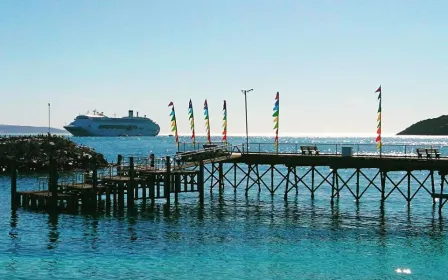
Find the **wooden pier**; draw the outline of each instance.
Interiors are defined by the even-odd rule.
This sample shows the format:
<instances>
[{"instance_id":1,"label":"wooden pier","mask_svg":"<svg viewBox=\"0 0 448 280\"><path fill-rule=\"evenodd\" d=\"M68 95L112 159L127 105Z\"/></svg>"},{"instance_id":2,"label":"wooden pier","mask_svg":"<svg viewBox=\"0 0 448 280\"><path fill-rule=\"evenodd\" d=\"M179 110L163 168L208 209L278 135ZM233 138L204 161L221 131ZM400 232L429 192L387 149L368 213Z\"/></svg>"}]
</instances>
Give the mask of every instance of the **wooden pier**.
<instances>
[{"instance_id":1,"label":"wooden pier","mask_svg":"<svg viewBox=\"0 0 448 280\"><path fill-rule=\"evenodd\" d=\"M378 199L381 204L386 202L391 194L399 193L409 206L416 195L421 192L427 193L431 198L433 204L439 203L439 214L448 199L448 193L444 193L448 171L448 157L444 156L435 147L417 148L426 151L426 156L414 153L417 149L408 146L403 149L411 153L399 154L385 154L380 157L376 154L345 154L338 152L319 151L319 145L305 145L284 151L280 150L272 151L253 150L242 145L234 146L229 144L215 145L207 145L201 148L179 152L175 155L157 159L152 155L144 159L129 157L129 162L125 164L123 156L118 156L117 164L110 168L108 174L98 175L98 171L93 167L81 182L58 179L57 170L51 169L48 181L48 190L18 191L15 171L11 177L11 204L13 208L22 207L46 210L87 211L96 211L104 208L131 208L135 206L135 201L140 200L144 203L162 199L169 205L173 194L176 204L181 193L197 193L199 203L204 203L204 184L210 183L210 192L217 188L221 194L225 186L231 186L235 192L243 186L246 196L255 185L259 193L265 188L272 196L281 190L286 200L293 190L298 193L299 188L307 190L313 200L318 189L327 187L332 192L329 196L330 203L334 204L344 191L352 196L357 203L361 200L366 191L370 189L378 193ZM436 185L435 180L440 181L440 185Z\"/></svg>"}]
</instances>

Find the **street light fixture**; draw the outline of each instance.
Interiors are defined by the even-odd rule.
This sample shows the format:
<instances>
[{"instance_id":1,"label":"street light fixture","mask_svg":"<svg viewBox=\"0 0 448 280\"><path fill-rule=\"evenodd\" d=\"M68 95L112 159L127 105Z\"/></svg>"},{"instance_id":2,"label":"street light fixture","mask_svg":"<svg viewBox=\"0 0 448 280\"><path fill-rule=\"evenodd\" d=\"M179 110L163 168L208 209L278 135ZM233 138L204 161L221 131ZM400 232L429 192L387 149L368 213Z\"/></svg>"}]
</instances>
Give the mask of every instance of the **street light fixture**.
<instances>
[{"instance_id":1,"label":"street light fixture","mask_svg":"<svg viewBox=\"0 0 448 280\"><path fill-rule=\"evenodd\" d=\"M246 125L246 146L247 152L249 152L248 131L248 123L247 106L247 93L251 91L253 91L253 89L248 89L250 90L241 90L245 97L245 109Z\"/></svg>"}]
</instances>

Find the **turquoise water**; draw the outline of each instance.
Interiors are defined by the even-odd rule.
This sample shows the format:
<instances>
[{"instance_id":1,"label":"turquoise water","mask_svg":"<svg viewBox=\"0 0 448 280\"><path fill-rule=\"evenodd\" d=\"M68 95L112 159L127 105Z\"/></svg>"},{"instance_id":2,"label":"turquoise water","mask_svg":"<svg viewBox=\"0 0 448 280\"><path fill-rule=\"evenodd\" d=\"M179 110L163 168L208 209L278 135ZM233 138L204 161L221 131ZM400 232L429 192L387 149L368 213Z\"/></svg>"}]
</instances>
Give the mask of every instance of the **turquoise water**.
<instances>
[{"instance_id":1,"label":"turquoise water","mask_svg":"<svg viewBox=\"0 0 448 280\"><path fill-rule=\"evenodd\" d=\"M287 201L283 199L283 184L272 198L265 188L259 193L255 187L245 197L243 185L235 194L227 185L223 195L206 192L204 208L199 207L197 194L181 194L178 205L172 205L168 212L163 206L163 201L134 213L105 213L94 216L70 215L66 214L56 215L19 210L10 212L9 178L2 177L0 181L0 218L1 226L0 247L0 279L74 279L81 278L104 279L371 279L445 279L448 274L448 241L445 218L440 218L429 195L423 192L418 193L409 208L398 192L392 193L381 210L378 190L369 189L358 205L347 191L342 191L341 196L334 206L330 206L329 187L324 185L316 193L315 199L311 201L309 191L299 187L299 195L292 191ZM76 142L93 147L113 161L118 153L126 155L147 155L150 151L159 156L174 153L173 138L164 137L150 138L73 138ZM371 138L282 138L281 149L295 149L295 143L316 143L323 147L332 143L371 143ZM442 154L448 155L444 147L448 145L448 138L386 138L384 143L432 145L442 147ZM20 176L18 189L25 189L35 182L36 178ZM412 147L398 146L385 151L396 154L412 151ZM273 139L251 137L251 142L268 143ZM373 153L371 146L361 146L360 153ZM229 140L235 144L244 142L244 138L233 137ZM390 176L398 180L402 174L398 172ZM272 149L271 144L259 144L266 149ZM365 175L373 176L376 171L370 169ZM250 149L259 149L256 144L252 144ZM415 174L419 178L424 176L423 172ZM351 175L347 170L342 176ZM443 214L448 215L446 207Z\"/></svg>"}]
</instances>

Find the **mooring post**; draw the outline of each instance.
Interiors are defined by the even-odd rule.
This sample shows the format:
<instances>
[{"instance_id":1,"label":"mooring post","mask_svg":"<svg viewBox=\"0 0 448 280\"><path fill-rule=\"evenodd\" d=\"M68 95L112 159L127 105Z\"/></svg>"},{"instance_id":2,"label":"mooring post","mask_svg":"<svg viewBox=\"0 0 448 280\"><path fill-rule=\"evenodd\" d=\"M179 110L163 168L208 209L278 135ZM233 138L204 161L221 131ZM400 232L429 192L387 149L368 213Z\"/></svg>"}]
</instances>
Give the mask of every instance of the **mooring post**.
<instances>
[{"instance_id":1,"label":"mooring post","mask_svg":"<svg viewBox=\"0 0 448 280\"><path fill-rule=\"evenodd\" d=\"M16 163L13 161L11 161L9 166L11 173L11 208L12 210L16 210L17 208L17 174Z\"/></svg>"},{"instance_id":2,"label":"mooring post","mask_svg":"<svg viewBox=\"0 0 448 280\"><path fill-rule=\"evenodd\" d=\"M204 202L204 163L201 159L199 167L199 172L197 180L199 195L200 204L202 205Z\"/></svg>"},{"instance_id":3,"label":"mooring post","mask_svg":"<svg viewBox=\"0 0 448 280\"><path fill-rule=\"evenodd\" d=\"M170 196L171 178L171 171L170 156L166 156L166 170L165 174L164 191L164 195L166 199L167 205L170 205Z\"/></svg>"},{"instance_id":4,"label":"mooring post","mask_svg":"<svg viewBox=\"0 0 448 280\"><path fill-rule=\"evenodd\" d=\"M134 187L135 181L134 162L134 157L130 157L129 160L130 165L129 170L129 183L127 186L127 204L128 208L130 208L134 207Z\"/></svg>"}]
</instances>

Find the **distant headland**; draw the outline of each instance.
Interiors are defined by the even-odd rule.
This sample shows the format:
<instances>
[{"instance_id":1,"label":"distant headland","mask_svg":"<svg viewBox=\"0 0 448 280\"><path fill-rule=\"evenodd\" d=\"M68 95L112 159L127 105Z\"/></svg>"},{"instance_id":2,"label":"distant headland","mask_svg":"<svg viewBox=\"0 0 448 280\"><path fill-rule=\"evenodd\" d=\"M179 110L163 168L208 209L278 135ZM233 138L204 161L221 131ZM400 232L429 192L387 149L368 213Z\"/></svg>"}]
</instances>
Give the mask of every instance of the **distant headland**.
<instances>
[{"instance_id":1,"label":"distant headland","mask_svg":"<svg viewBox=\"0 0 448 280\"><path fill-rule=\"evenodd\" d=\"M420 135L443 136L448 136L448 115L443 115L437 118L433 118L420 121L410 126L404 130L398 133L397 135Z\"/></svg>"},{"instance_id":2,"label":"distant headland","mask_svg":"<svg viewBox=\"0 0 448 280\"><path fill-rule=\"evenodd\" d=\"M48 127L25 126L13 125L6 125L0 124L0 134L18 133L23 134L37 134L48 133ZM60 129L54 128L50 128L50 133L67 133L67 131Z\"/></svg>"}]
</instances>

